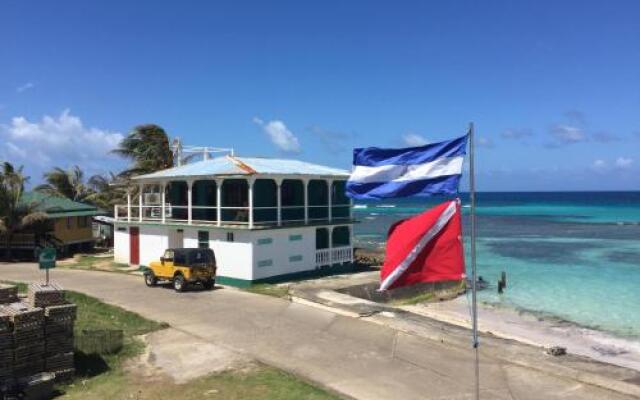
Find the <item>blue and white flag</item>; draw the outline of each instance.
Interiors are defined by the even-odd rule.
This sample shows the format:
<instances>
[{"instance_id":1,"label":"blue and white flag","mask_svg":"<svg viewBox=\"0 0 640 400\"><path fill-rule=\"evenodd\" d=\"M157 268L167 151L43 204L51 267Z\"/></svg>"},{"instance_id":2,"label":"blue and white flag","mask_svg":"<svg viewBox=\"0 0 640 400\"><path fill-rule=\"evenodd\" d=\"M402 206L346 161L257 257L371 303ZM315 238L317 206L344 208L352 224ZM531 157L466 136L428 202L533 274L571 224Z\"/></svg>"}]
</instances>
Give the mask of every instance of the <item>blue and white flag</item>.
<instances>
[{"instance_id":1,"label":"blue and white flag","mask_svg":"<svg viewBox=\"0 0 640 400\"><path fill-rule=\"evenodd\" d=\"M424 197L436 194L454 195L458 193L459 180L461 175L468 135L451 140L415 147L399 149L385 149L373 147L354 149L353 170L346 186L348 196L355 199L381 199L417 196Z\"/></svg>"}]
</instances>

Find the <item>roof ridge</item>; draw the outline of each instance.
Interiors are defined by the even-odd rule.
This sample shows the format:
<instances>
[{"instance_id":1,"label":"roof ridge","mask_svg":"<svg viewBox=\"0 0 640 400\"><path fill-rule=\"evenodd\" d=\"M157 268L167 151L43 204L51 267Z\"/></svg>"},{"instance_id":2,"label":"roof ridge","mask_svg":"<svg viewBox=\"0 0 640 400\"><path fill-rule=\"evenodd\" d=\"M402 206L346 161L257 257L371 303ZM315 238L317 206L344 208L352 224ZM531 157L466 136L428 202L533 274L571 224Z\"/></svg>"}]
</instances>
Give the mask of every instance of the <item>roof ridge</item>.
<instances>
[{"instance_id":1,"label":"roof ridge","mask_svg":"<svg viewBox=\"0 0 640 400\"><path fill-rule=\"evenodd\" d=\"M257 174L257 171L250 166L245 163L234 156L230 155L227 155L227 158L233 162L234 164L248 173L253 174Z\"/></svg>"}]
</instances>

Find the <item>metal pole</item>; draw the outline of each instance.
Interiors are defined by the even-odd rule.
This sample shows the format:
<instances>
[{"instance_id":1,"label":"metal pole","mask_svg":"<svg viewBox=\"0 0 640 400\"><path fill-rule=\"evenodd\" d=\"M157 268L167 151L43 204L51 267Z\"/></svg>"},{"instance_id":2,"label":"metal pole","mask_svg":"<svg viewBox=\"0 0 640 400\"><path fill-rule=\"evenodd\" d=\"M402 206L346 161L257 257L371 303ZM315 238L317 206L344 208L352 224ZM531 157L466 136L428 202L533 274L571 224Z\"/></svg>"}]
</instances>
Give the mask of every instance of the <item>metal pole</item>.
<instances>
[{"instance_id":1,"label":"metal pole","mask_svg":"<svg viewBox=\"0 0 640 400\"><path fill-rule=\"evenodd\" d=\"M475 190L475 180L474 139L474 124L470 122L469 131L470 157L469 155L470 169L469 173L470 179L470 214L471 236L471 253L472 275L472 324L473 344L475 355L475 399L480 400L480 381L479 358L478 324L477 315L477 281L476 258L476 228L475 209L476 205Z\"/></svg>"}]
</instances>

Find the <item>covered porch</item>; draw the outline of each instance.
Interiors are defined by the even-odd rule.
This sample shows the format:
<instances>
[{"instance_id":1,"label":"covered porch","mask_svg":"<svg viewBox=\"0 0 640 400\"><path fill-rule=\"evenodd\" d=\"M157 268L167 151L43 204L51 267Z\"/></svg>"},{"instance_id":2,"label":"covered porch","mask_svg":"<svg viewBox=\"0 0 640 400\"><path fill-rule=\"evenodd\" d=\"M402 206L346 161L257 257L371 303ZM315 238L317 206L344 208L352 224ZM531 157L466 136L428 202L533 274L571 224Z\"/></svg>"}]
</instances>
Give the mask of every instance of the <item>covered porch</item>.
<instances>
[{"instance_id":1,"label":"covered porch","mask_svg":"<svg viewBox=\"0 0 640 400\"><path fill-rule=\"evenodd\" d=\"M226 177L161 180L139 182L134 199L134 189L127 192L127 204L115 206L114 214L116 221L129 222L147 222L234 227L242 227L250 229L285 226L333 223L342 223L351 221L351 202L345 193L345 180L321 178L230 176Z\"/></svg>"}]
</instances>

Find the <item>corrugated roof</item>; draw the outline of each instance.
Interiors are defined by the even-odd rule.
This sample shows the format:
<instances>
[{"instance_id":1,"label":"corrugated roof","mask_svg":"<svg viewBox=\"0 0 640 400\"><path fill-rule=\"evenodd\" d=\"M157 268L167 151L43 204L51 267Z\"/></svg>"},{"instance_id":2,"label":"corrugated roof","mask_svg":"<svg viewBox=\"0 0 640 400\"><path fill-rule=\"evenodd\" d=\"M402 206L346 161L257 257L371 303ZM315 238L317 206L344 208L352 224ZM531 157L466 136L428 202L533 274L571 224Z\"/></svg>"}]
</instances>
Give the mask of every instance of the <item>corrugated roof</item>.
<instances>
[{"instance_id":1,"label":"corrugated roof","mask_svg":"<svg viewBox=\"0 0 640 400\"><path fill-rule=\"evenodd\" d=\"M48 195L38 192L26 192L22 194L21 202L26 203L37 203L37 209L46 213L52 217L83 216L88 216L105 214L105 212L92 205L74 201L67 198Z\"/></svg>"},{"instance_id":2,"label":"corrugated roof","mask_svg":"<svg viewBox=\"0 0 640 400\"><path fill-rule=\"evenodd\" d=\"M201 161L148 174L139 176L134 178L144 180L159 178L168 178L194 176L211 176L265 174L282 175L301 175L332 176L349 177L348 171L305 162L297 160L249 157L237 157L225 156Z\"/></svg>"}]
</instances>

